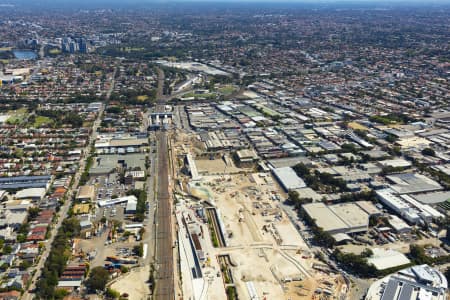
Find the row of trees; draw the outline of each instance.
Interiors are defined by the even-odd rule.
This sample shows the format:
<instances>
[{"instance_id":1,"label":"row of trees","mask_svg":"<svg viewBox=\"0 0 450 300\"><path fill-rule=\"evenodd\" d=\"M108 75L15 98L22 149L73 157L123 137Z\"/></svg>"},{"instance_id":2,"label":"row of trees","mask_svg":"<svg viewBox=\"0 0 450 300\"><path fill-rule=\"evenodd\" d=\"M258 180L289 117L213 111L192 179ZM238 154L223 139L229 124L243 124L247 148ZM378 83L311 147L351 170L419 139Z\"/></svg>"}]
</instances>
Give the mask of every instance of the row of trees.
<instances>
[{"instance_id":1,"label":"row of trees","mask_svg":"<svg viewBox=\"0 0 450 300\"><path fill-rule=\"evenodd\" d=\"M134 195L137 199L136 211L135 220L139 222L140 222L144 221L147 202L147 194L145 190L135 189L127 192L127 195Z\"/></svg>"},{"instance_id":2,"label":"row of trees","mask_svg":"<svg viewBox=\"0 0 450 300\"><path fill-rule=\"evenodd\" d=\"M321 246L328 248L333 248L336 243L335 239L332 236L332 235L325 231L320 227L316 224L315 220L308 215L303 209L299 209L299 217L305 221L305 222L310 228L314 236L313 238L314 242Z\"/></svg>"},{"instance_id":3,"label":"row of trees","mask_svg":"<svg viewBox=\"0 0 450 300\"><path fill-rule=\"evenodd\" d=\"M368 258L373 255L373 252L369 249L364 250L361 254L358 255L353 253L342 253L339 249L335 249L332 255L338 263L340 263L346 269L357 275L364 277L372 277L377 276L377 270L372 264L368 263Z\"/></svg>"},{"instance_id":4,"label":"row of trees","mask_svg":"<svg viewBox=\"0 0 450 300\"><path fill-rule=\"evenodd\" d=\"M74 128L78 128L82 127L83 123L83 118L75 112L68 111L70 112L58 110L37 110L36 115L31 115L28 120L29 123L34 123L36 116L41 116L50 118L53 122L55 128L61 127L63 125L69 125Z\"/></svg>"},{"instance_id":5,"label":"row of trees","mask_svg":"<svg viewBox=\"0 0 450 300\"><path fill-rule=\"evenodd\" d=\"M375 122L387 125L394 123L399 123L406 124L410 122L414 122L419 120L410 117L410 116L406 114L397 113L393 113L384 116L376 115L369 117L370 122Z\"/></svg>"},{"instance_id":6,"label":"row of trees","mask_svg":"<svg viewBox=\"0 0 450 300\"><path fill-rule=\"evenodd\" d=\"M294 171L296 172L298 176L302 178L308 186L315 190L319 190L325 192L332 192L330 193L339 192L344 192L348 191L346 183L343 179L334 177L333 175L328 173L320 172L316 170L312 173L310 171L308 167L304 163L299 163L293 167Z\"/></svg>"},{"instance_id":7,"label":"row of trees","mask_svg":"<svg viewBox=\"0 0 450 300\"><path fill-rule=\"evenodd\" d=\"M125 103L131 105L142 105L151 104L156 101L157 95L156 89L142 89L136 90L128 89L124 89L117 93L112 93L110 99L112 101L117 101Z\"/></svg>"},{"instance_id":8,"label":"row of trees","mask_svg":"<svg viewBox=\"0 0 450 300\"><path fill-rule=\"evenodd\" d=\"M36 294L39 299L56 299L59 294L55 292L58 281L65 268L70 257L71 249L70 240L78 236L79 236L81 228L80 225L79 220L73 217L64 220L56 235L51 247L51 250L43 268L41 277L37 284Z\"/></svg>"},{"instance_id":9,"label":"row of trees","mask_svg":"<svg viewBox=\"0 0 450 300\"><path fill-rule=\"evenodd\" d=\"M292 191L294 190L288 192L288 203L292 205L297 209L300 209L302 205L313 202L313 199L311 198L300 197L299 193L296 191Z\"/></svg>"},{"instance_id":10,"label":"row of trees","mask_svg":"<svg viewBox=\"0 0 450 300\"><path fill-rule=\"evenodd\" d=\"M368 258L372 256L373 254L371 250L367 249L358 255L353 253L342 253L339 249L335 249L332 256L341 266L350 272L358 275L365 278L374 277L380 277L388 275L410 266L414 264L412 263L382 270L377 270L374 265L373 265L368 262Z\"/></svg>"},{"instance_id":11,"label":"row of trees","mask_svg":"<svg viewBox=\"0 0 450 300\"><path fill-rule=\"evenodd\" d=\"M428 256L425 251L425 247L423 245L419 245L413 244L415 245L410 245L410 249L409 256L414 263L417 264L426 264L430 265L447 263L450 262L450 255L447 255L435 257Z\"/></svg>"}]
</instances>

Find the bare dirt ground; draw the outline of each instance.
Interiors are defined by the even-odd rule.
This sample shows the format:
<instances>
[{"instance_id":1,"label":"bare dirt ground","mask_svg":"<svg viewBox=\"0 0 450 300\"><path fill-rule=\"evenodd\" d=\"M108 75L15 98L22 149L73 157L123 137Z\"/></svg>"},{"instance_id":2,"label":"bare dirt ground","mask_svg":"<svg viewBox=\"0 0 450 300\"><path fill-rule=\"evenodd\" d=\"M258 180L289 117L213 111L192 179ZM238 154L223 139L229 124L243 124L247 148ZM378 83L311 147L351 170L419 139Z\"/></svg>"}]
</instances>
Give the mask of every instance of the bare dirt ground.
<instances>
[{"instance_id":1,"label":"bare dirt ground","mask_svg":"<svg viewBox=\"0 0 450 300\"><path fill-rule=\"evenodd\" d=\"M143 295L149 295L150 293L149 287L147 283L149 276L149 265L141 268L136 268L132 270L128 273L122 276L115 281L110 287L120 292L120 294L127 293L129 296L128 300L140 300L148 298L146 297L143 298Z\"/></svg>"},{"instance_id":2,"label":"bare dirt ground","mask_svg":"<svg viewBox=\"0 0 450 300\"><path fill-rule=\"evenodd\" d=\"M224 174L234 173L245 170L247 170L236 167L229 159L230 164L226 164L224 160L224 159L217 158L213 160L205 159L196 159L195 162L199 173L207 173L212 175L217 174Z\"/></svg>"}]
</instances>

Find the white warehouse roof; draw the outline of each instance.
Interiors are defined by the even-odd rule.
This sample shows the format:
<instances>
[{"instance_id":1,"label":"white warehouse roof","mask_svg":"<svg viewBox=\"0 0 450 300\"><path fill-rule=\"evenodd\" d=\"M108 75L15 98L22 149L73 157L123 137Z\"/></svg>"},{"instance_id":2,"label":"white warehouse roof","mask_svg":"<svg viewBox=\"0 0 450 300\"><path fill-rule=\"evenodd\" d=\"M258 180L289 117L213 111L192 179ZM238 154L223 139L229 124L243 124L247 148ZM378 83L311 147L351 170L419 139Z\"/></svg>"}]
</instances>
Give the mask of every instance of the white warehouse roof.
<instances>
[{"instance_id":1,"label":"white warehouse roof","mask_svg":"<svg viewBox=\"0 0 450 300\"><path fill-rule=\"evenodd\" d=\"M45 188L27 188L29 189L24 189L19 191L15 194L15 198L18 199L38 198L42 199L45 196L46 190Z\"/></svg>"},{"instance_id":2,"label":"white warehouse roof","mask_svg":"<svg viewBox=\"0 0 450 300\"><path fill-rule=\"evenodd\" d=\"M101 200L97 202L98 206L101 207L107 206L114 205L131 201L137 202L137 198L133 195L129 195L131 196L120 197L115 199Z\"/></svg>"},{"instance_id":3,"label":"white warehouse roof","mask_svg":"<svg viewBox=\"0 0 450 300\"><path fill-rule=\"evenodd\" d=\"M324 204L320 202L315 203L311 203L303 205L302 207L309 216L313 219L315 219L316 224L320 227L325 231L334 233L345 232L348 230L348 225L337 216Z\"/></svg>"},{"instance_id":4,"label":"white warehouse roof","mask_svg":"<svg viewBox=\"0 0 450 300\"><path fill-rule=\"evenodd\" d=\"M410 263L410 260L403 254L397 251L392 250L388 249L374 248L372 250L373 254L368 260L368 262L374 265L377 270L383 270L399 266L405 265Z\"/></svg>"},{"instance_id":5,"label":"white warehouse roof","mask_svg":"<svg viewBox=\"0 0 450 300\"><path fill-rule=\"evenodd\" d=\"M286 191L303 188L307 186L301 178L297 176L296 172L290 167L281 167L283 168L279 168L273 169L273 173L277 179Z\"/></svg>"}]
</instances>

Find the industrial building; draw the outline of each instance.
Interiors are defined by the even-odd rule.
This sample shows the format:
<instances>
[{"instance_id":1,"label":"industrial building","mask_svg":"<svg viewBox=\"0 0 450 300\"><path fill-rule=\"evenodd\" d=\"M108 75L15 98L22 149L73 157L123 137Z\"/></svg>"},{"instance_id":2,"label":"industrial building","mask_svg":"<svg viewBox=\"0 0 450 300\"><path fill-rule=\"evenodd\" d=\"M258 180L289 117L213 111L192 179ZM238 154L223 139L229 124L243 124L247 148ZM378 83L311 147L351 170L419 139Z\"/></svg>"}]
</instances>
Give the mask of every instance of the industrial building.
<instances>
[{"instance_id":1,"label":"industrial building","mask_svg":"<svg viewBox=\"0 0 450 300\"><path fill-rule=\"evenodd\" d=\"M423 175L415 173L402 173L385 176L391 183L390 188L399 194L407 194L429 192L442 190L442 186L435 181Z\"/></svg>"},{"instance_id":2,"label":"industrial building","mask_svg":"<svg viewBox=\"0 0 450 300\"><path fill-rule=\"evenodd\" d=\"M367 293L366 300L391 300L395 299L402 300L418 299L435 300L442 300L446 299L447 288L447 281L445 276L439 271L427 265L418 265L401 270L396 273L387 276L373 283Z\"/></svg>"},{"instance_id":3,"label":"industrial building","mask_svg":"<svg viewBox=\"0 0 450 300\"><path fill-rule=\"evenodd\" d=\"M395 215L391 215L388 221L390 226L394 229L395 232L400 234L403 233L407 233L412 231L412 227L410 226L405 222L401 219Z\"/></svg>"},{"instance_id":4,"label":"industrial building","mask_svg":"<svg viewBox=\"0 0 450 300\"><path fill-rule=\"evenodd\" d=\"M41 201L44 197L46 193L46 189L44 188L26 188L28 189L24 189L17 192L14 197L16 199L26 199L34 201Z\"/></svg>"},{"instance_id":5,"label":"industrial building","mask_svg":"<svg viewBox=\"0 0 450 300\"><path fill-rule=\"evenodd\" d=\"M449 200L450 200L450 191L438 191L440 192L435 192L423 194L418 194L412 195L413 198L424 204L436 204L445 202Z\"/></svg>"},{"instance_id":6,"label":"industrial building","mask_svg":"<svg viewBox=\"0 0 450 300\"><path fill-rule=\"evenodd\" d=\"M98 156L95 160L94 165L89 171L89 175L106 175L111 173L119 167L125 169L145 169L145 154L127 154L125 155L102 155Z\"/></svg>"},{"instance_id":7,"label":"industrial building","mask_svg":"<svg viewBox=\"0 0 450 300\"><path fill-rule=\"evenodd\" d=\"M137 209L137 199L135 198L130 198L127 202L125 210L125 214L135 214Z\"/></svg>"},{"instance_id":8,"label":"industrial building","mask_svg":"<svg viewBox=\"0 0 450 300\"><path fill-rule=\"evenodd\" d=\"M317 226L321 227L325 231L331 234L344 233L355 233L368 231L369 215L357 205L353 203L346 203L327 206L324 203L319 202L315 203L311 203L303 205L302 208L311 218L315 220Z\"/></svg>"},{"instance_id":9,"label":"industrial building","mask_svg":"<svg viewBox=\"0 0 450 300\"><path fill-rule=\"evenodd\" d=\"M147 137L122 135L118 137L110 135L101 135L98 140L95 144L95 149L97 154L120 154L137 153L142 152L144 148L148 146L148 141Z\"/></svg>"},{"instance_id":10,"label":"industrial building","mask_svg":"<svg viewBox=\"0 0 450 300\"><path fill-rule=\"evenodd\" d=\"M392 268L406 265L410 263L410 260L403 254L397 251L388 249L376 248L371 249L373 253L371 257L368 258L368 263L372 264L377 270L384 270Z\"/></svg>"},{"instance_id":11,"label":"industrial building","mask_svg":"<svg viewBox=\"0 0 450 300\"><path fill-rule=\"evenodd\" d=\"M411 197L407 195L397 195L392 189L386 188L388 189L377 190L376 193L381 202L392 210L408 222L412 224L416 224L425 222L429 222L436 219L443 217L443 215L433 208L426 204L422 204Z\"/></svg>"},{"instance_id":12,"label":"industrial building","mask_svg":"<svg viewBox=\"0 0 450 300\"><path fill-rule=\"evenodd\" d=\"M128 196L112 199L106 200L101 200L97 202L98 206L101 207L111 206L123 203L128 203L129 201L136 202L137 202L137 198L133 195Z\"/></svg>"},{"instance_id":13,"label":"industrial building","mask_svg":"<svg viewBox=\"0 0 450 300\"><path fill-rule=\"evenodd\" d=\"M254 150L246 149L245 149L243 150L236 151L236 157L239 165L242 166L250 166L254 163L260 159Z\"/></svg>"},{"instance_id":14,"label":"industrial building","mask_svg":"<svg viewBox=\"0 0 450 300\"><path fill-rule=\"evenodd\" d=\"M51 180L51 176L43 175L45 176L24 176L8 177L0 178L0 190L16 190L30 188L43 188L47 189L49 186Z\"/></svg>"},{"instance_id":15,"label":"industrial building","mask_svg":"<svg viewBox=\"0 0 450 300\"><path fill-rule=\"evenodd\" d=\"M303 180L299 177L297 175L295 171L290 167L282 167L284 168L279 168L273 169L273 173L274 175L286 192L293 190L304 188L306 187L306 185Z\"/></svg>"},{"instance_id":16,"label":"industrial building","mask_svg":"<svg viewBox=\"0 0 450 300\"><path fill-rule=\"evenodd\" d=\"M354 203L357 205L370 216L381 216L382 214L382 213L372 202L368 201L358 201Z\"/></svg>"},{"instance_id":17,"label":"industrial building","mask_svg":"<svg viewBox=\"0 0 450 300\"><path fill-rule=\"evenodd\" d=\"M354 203L344 203L328 206L334 213L336 215L348 225L348 229L347 233L365 232L368 230L369 220L369 215L364 211L360 207Z\"/></svg>"},{"instance_id":18,"label":"industrial building","mask_svg":"<svg viewBox=\"0 0 450 300\"><path fill-rule=\"evenodd\" d=\"M95 187L92 185L83 185L85 186L80 186L77 193L76 200L82 202L92 202L95 198Z\"/></svg>"}]
</instances>

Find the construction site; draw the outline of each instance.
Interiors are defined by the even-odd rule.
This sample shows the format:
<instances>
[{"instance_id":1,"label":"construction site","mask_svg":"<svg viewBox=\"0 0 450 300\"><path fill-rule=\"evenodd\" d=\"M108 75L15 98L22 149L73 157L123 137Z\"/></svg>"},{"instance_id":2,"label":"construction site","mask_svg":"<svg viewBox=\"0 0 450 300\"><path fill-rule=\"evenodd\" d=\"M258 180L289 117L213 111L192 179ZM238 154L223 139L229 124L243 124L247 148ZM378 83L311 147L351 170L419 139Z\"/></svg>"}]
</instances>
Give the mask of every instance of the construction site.
<instances>
[{"instance_id":1,"label":"construction site","mask_svg":"<svg viewBox=\"0 0 450 300\"><path fill-rule=\"evenodd\" d=\"M283 209L282 202L288 197L270 172L257 171L255 167L238 167L231 153L219 156L203 155L196 142L180 136L178 141L174 142L176 156L181 170L176 178L175 207L178 230L179 252L183 294L186 299L338 299L346 295L348 288L343 278L315 257L315 250L309 247Z\"/></svg>"}]
</instances>

